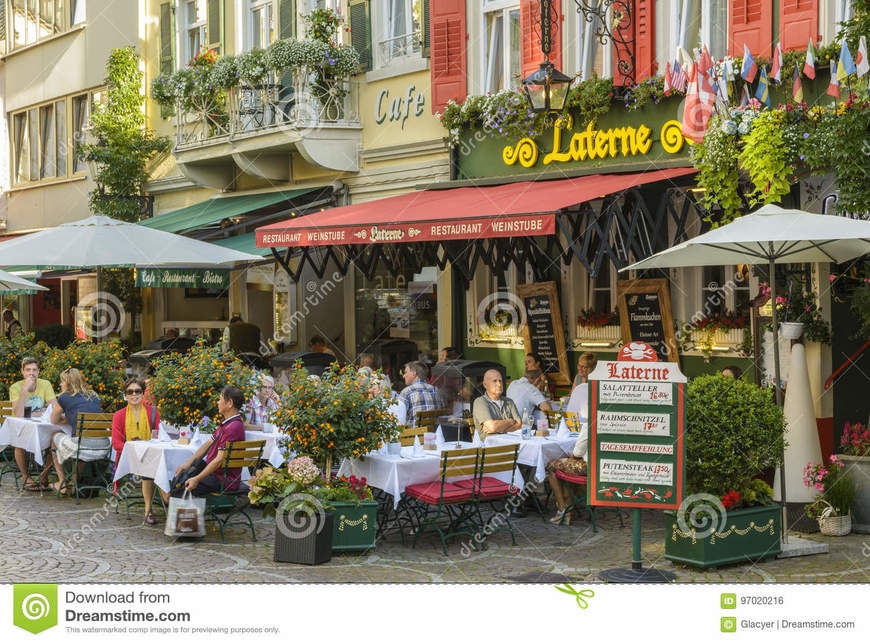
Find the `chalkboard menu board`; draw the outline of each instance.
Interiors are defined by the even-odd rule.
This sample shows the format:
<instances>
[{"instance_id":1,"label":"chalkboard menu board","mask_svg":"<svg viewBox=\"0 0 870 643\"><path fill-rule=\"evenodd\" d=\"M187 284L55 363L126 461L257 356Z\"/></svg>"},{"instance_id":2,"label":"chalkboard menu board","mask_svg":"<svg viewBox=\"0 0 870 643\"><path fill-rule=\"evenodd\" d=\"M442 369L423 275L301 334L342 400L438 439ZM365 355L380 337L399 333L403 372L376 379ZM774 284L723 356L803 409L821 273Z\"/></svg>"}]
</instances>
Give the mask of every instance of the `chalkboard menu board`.
<instances>
[{"instance_id":1,"label":"chalkboard menu board","mask_svg":"<svg viewBox=\"0 0 870 643\"><path fill-rule=\"evenodd\" d=\"M654 361L654 352L649 345L638 342L626 345L620 352L620 362L600 362L590 376L589 410L589 450L587 499L590 505L676 509L681 505L684 488L684 465L685 379L676 363Z\"/></svg>"},{"instance_id":2,"label":"chalkboard menu board","mask_svg":"<svg viewBox=\"0 0 870 643\"><path fill-rule=\"evenodd\" d=\"M650 345L662 361L678 361L678 355L673 323L668 285L666 279L644 279L618 282L618 304L623 345L633 342L643 342Z\"/></svg>"},{"instance_id":3,"label":"chalkboard menu board","mask_svg":"<svg viewBox=\"0 0 870 643\"><path fill-rule=\"evenodd\" d=\"M568 365L564 334L559 305L558 294L555 282L546 282L538 284L526 284L517 286L517 293L524 307L525 317L524 336L526 353L537 353L542 361L542 368L552 382L562 385L570 385L570 374Z\"/></svg>"}]
</instances>

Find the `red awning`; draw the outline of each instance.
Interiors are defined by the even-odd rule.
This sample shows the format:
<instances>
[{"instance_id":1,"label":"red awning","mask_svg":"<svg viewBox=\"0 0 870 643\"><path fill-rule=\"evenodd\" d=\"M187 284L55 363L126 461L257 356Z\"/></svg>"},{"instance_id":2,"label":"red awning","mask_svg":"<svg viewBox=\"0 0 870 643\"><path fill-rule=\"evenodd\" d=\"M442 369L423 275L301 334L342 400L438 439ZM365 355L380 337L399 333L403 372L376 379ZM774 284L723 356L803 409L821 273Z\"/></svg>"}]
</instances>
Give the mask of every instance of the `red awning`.
<instances>
[{"instance_id":1,"label":"red awning","mask_svg":"<svg viewBox=\"0 0 870 643\"><path fill-rule=\"evenodd\" d=\"M683 176L695 172L694 168L672 168L639 173L595 175L548 181L510 183L495 186L424 190L378 200L336 208L256 229L256 247L283 247L464 240L468 239L550 235L555 233L555 213L561 209L640 185Z\"/></svg>"}]
</instances>

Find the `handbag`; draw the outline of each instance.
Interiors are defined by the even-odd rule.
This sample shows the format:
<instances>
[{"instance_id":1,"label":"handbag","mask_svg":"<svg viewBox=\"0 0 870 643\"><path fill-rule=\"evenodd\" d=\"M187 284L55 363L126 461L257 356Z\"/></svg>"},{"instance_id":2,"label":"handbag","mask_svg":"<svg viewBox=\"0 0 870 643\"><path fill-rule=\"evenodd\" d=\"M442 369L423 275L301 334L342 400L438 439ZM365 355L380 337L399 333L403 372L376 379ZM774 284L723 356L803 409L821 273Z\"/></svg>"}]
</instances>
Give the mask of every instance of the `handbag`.
<instances>
[{"instance_id":1,"label":"handbag","mask_svg":"<svg viewBox=\"0 0 870 643\"><path fill-rule=\"evenodd\" d=\"M191 478L196 476L204 470L206 466L205 460L201 458L188 467L182 470L172 481L170 491L170 495L174 497L181 497L184 493L184 489L186 481Z\"/></svg>"},{"instance_id":2,"label":"handbag","mask_svg":"<svg viewBox=\"0 0 870 643\"><path fill-rule=\"evenodd\" d=\"M206 536L205 521L206 498L195 497L187 491L182 497L171 497L167 513L167 520L164 532L168 537L202 537Z\"/></svg>"}]
</instances>

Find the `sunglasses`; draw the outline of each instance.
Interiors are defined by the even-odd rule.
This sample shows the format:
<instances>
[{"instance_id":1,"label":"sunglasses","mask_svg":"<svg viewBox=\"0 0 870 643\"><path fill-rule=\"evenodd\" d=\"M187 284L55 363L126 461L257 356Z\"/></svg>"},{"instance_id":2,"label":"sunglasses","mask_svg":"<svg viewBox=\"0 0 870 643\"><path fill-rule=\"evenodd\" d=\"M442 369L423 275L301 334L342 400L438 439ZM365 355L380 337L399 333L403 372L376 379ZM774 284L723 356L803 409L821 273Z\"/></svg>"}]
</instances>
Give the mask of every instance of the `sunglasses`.
<instances>
[{"instance_id":1,"label":"sunglasses","mask_svg":"<svg viewBox=\"0 0 870 643\"><path fill-rule=\"evenodd\" d=\"M143 390L141 389L129 389L125 391L126 396L127 395L139 395L143 394Z\"/></svg>"}]
</instances>

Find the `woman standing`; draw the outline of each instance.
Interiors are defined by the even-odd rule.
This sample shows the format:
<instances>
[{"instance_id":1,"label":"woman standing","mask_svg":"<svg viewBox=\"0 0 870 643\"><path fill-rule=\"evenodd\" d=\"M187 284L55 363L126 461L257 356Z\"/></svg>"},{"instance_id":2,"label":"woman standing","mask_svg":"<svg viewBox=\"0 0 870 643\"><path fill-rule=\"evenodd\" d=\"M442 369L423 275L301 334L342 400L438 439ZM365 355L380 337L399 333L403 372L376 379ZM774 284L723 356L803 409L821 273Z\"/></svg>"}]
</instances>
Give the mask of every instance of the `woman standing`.
<instances>
[{"instance_id":1,"label":"woman standing","mask_svg":"<svg viewBox=\"0 0 870 643\"><path fill-rule=\"evenodd\" d=\"M127 405L113 415L112 428L112 444L119 459L126 442L136 440L151 440L152 431L157 430L159 423L159 413L157 407L144 404L143 398L146 385L140 379L133 377L127 380L124 385L124 393ZM150 525L156 524L152 513L152 504L154 492L154 484L153 479L142 477L142 490L144 502L145 522Z\"/></svg>"}]
</instances>

